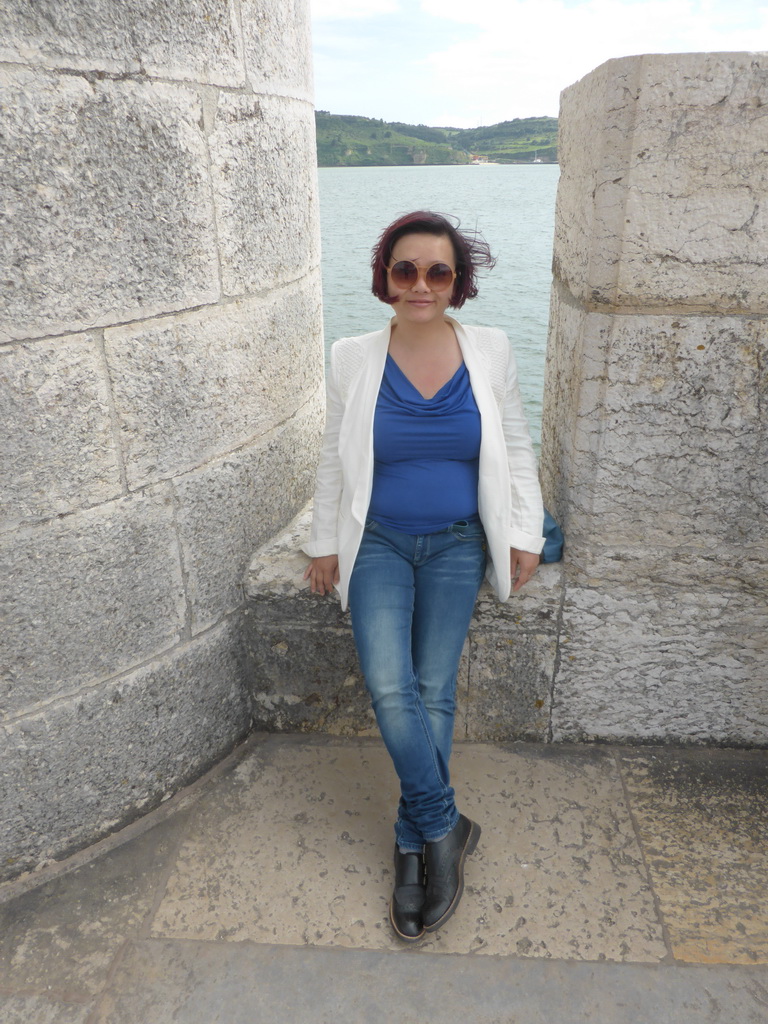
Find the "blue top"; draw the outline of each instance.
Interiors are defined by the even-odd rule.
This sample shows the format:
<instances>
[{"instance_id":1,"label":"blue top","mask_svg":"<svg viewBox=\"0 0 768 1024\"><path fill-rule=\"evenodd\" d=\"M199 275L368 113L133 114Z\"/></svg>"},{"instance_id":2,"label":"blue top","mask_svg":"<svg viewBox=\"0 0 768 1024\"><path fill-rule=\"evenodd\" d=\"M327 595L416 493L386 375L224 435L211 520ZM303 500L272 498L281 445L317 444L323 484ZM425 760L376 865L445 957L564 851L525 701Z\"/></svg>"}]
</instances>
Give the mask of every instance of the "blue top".
<instances>
[{"instance_id":1,"label":"blue top","mask_svg":"<svg viewBox=\"0 0 768 1024\"><path fill-rule=\"evenodd\" d=\"M388 354L374 416L374 477L368 516L385 526L413 535L435 532L446 528L456 521L474 518L478 513L478 475L481 428L480 416L472 391L466 366L462 364L451 379L430 399L425 399Z\"/></svg>"}]
</instances>

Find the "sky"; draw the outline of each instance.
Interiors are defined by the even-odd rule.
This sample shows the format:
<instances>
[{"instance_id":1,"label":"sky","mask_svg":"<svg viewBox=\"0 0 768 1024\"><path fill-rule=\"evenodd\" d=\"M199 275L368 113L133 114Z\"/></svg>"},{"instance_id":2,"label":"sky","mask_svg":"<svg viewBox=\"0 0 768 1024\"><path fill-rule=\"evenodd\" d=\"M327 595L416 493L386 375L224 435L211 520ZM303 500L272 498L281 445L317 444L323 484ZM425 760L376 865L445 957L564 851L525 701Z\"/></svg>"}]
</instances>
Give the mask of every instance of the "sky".
<instances>
[{"instance_id":1,"label":"sky","mask_svg":"<svg viewBox=\"0 0 768 1024\"><path fill-rule=\"evenodd\" d=\"M768 51L768 0L310 0L313 28L316 108L339 114L354 114L413 124L466 128L492 124L519 117L558 116L560 92L609 59L636 54L708 51Z\"/></svg>"}]
</instances>

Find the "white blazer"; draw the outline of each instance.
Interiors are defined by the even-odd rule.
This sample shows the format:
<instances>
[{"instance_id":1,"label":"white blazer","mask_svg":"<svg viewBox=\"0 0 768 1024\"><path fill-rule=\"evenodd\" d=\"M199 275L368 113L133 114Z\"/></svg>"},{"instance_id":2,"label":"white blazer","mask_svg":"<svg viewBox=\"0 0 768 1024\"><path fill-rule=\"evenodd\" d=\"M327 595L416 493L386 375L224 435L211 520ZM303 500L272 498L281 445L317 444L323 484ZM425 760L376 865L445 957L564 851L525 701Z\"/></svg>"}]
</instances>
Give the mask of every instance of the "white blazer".
<instances>
[{"instance_id":1,"label":"white blazer","mask_svg":"<svg viewBox=\"0 0 768 1024\"><path fill-rule=\"evenodd\" d=\"M510 547L539 554L543 547L543 508L535 457L519 393L516 364L509 341L501 330L484 327L466 327L449 317L445 318L454 326L481 419L481 442L479 460L478 510L488 541L488 578L501 602L510 596ZM338 586L342 608L346 608L349 582L366 521L373 484L373 420L392 330L392 322L383 330L337 341L332 347L327 382L326 428L318 468L310 539L303 549L311 558L338 554L340 580Z\"/></svg>"}]
</instances>

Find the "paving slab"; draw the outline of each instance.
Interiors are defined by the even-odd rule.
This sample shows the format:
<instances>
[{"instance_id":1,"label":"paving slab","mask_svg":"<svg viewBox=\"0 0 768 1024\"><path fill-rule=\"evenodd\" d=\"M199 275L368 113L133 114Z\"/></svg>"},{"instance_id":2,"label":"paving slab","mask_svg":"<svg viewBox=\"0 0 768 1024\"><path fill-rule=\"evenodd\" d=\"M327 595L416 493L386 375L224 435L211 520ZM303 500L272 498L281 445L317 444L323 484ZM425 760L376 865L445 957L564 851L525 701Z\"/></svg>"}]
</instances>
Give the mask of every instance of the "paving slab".
<instances>
[{"instance_id":1,"label":"paving slab","mask_svg":"<svg viewBox=\"0 0 768 1024\"><path fill-rule=\"evenodd\" d=\"M0 1023L5 1024L88 1024L88 1016L91 1011L91 1004L73 1004L36 995L20 995L4 996L0 993Z\"/></svg>"},{"instance_id":2,"label":"paving slab","mask_svg":"<svg viewBox=\"0 0 768 1024\"><path fill-rule=\"evenodd\" d=\"M153 938L229 940L371 949L398 949L386 912L392 888L393 816L398 794L397 781L381 741L281 736L267 741L199 803L150 930ZM420 951L659 962L668 952L613 755L606 748L552 748L530 745L457 744L452 763L458 803L483 829L477 853L467 862L465 894L459 912L441 930L420 943Z\"/></svg>"},{"instance_id":3,"label":"paving slab","mask_svg":"<svg viewBox=\"0 0 768 1024\"><path fill-rule=\"evenodd\" d=\"M23 1020L47 1021L45 1005L54 1000L63 1021L79 1020L76 1006L66 1008L64 1004L86 1002L102 991L117 952L127 938L139 935L154 909L158 887L170 868L184 814L159 824L124 845L0 906L0 993L43 995L45 1001ZM12 1002L0 1011L1 1024L15 1020Z\"/></svg>"},{"instance_id":4,"label":"paving slab","mask_svg":"<svg viewBox=\"0 0 768 1024\"><path fill-rule=\"evenodd\" d=\"M679 750L625 751L621 757L621 766L648 867L676 960L703 963L768 964L768 751L740 751L696 748Z\"/></svg>"},{"instance_id":5,"label":"paving slab","mask_svg":"<svg viewBox=\"0 0 768 1024\"><path fill-rule=\"evenodd\" d=\"M149 941L130 945L93 1024L346 1024L458 1024L467 1021L477 1024L655 1024L764 1024L768 1011L768 971L761 968L727 968L571 963L556 961L428 954L413 957L408 951L392 952L267 946L248 942L228 943Z\"/></svg>"}]
</instances>

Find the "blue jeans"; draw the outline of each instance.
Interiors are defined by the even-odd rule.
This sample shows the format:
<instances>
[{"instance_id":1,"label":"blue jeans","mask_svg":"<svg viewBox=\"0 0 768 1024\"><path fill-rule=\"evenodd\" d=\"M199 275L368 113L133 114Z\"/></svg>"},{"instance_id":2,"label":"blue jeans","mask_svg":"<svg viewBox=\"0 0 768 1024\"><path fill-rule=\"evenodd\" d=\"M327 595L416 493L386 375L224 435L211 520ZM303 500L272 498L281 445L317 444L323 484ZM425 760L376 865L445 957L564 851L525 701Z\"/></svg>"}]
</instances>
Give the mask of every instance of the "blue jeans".
<instances>
[{"instance_id":1,"label":"blue jeans","mask_svg":"<svg viewBox=\"0 0 768 1024\"><path fill-rule=\"evenodd\" d=\"M486 564L485 535L480 521L461 521L440 532L416 536L405 534L368 520L351 577L349 596L353 632L362 671L381 733L400 781L401 795L395 832L398 845L405 850L420 851L424 843L442 838L459 822L448 767L453 737L456 679L459 661Z\"/></svg>"}]
</instances>

